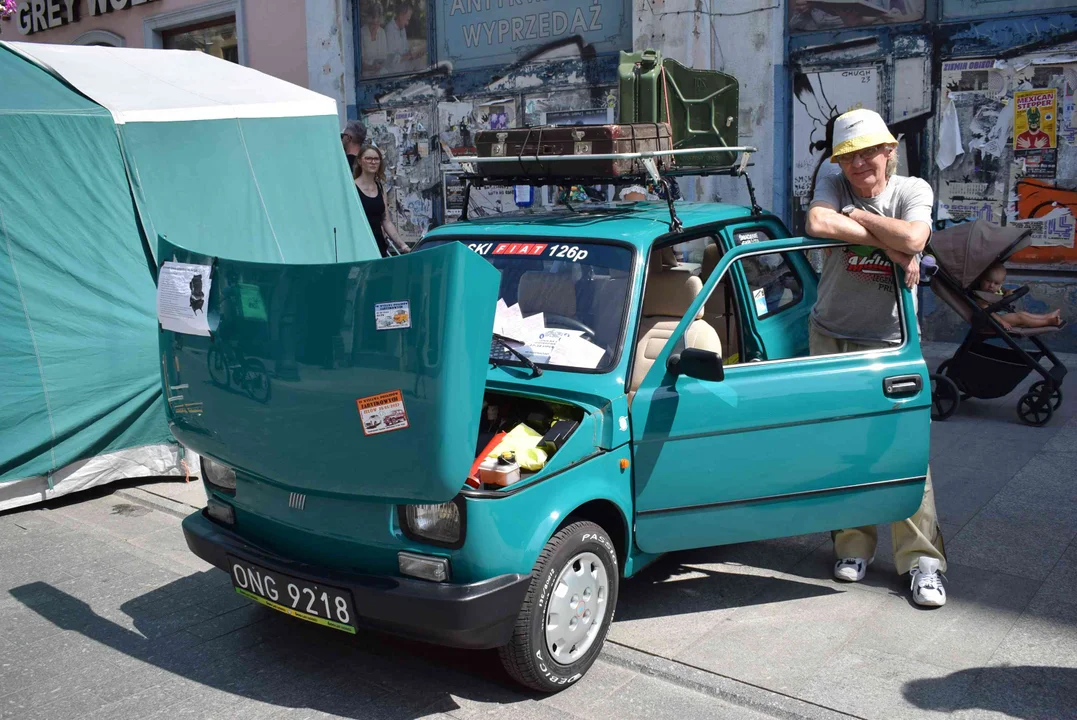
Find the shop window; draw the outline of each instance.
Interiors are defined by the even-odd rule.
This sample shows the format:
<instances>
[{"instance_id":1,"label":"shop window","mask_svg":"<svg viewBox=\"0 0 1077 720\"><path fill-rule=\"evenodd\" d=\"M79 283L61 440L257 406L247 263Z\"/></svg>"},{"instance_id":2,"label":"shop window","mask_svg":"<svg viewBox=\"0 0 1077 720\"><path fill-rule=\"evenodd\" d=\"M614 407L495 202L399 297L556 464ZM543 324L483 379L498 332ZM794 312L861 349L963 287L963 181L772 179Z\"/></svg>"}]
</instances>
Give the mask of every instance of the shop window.
<instances>
[{"instance_id":1,"label":"shop window","mask_svg":"<svg viewBox=\"0 0 1077 720\"><path fill-rule=\"evenodd\" d=\"M235 16L190 26L166 29L161 32L162 44L165 49L194 50L206 53L231 62L240 63L239 47L236 29Z\"/></svg>"},{"instance_id":2,"label":"shop window","mask_svg":"<svg viewBox=\"0 0 1077 720\"><path fill-rule=\"evenodd\" d=\"M789 28L793 31L821 31L876 25L923 21L926 0L863 0L859 2L834 2L830 0L789 0Z\"/></svg>"},{"instance_id":3,"label":"shop window","mask_svg":"<svg viewBox=\"0 0 1077 720\"><path fill-rule=\"evenodd\" d=\"M375 0L358 0L359 21L358 48L361 65L360 75L363 79L412 73L426 69L428 62L427 27L427 3L423 0L403 0L390 4Z\"/></svg>"}]
</instances>

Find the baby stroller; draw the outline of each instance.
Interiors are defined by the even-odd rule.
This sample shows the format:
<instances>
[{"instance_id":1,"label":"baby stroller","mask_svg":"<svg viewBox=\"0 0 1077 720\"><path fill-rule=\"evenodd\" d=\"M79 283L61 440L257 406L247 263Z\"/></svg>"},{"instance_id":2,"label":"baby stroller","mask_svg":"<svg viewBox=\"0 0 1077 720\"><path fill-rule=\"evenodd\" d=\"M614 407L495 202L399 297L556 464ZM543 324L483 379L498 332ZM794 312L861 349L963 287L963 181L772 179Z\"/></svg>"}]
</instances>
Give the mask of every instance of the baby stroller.
<instances>
[{"instance_id":1,"label":"baby stroller","mask_svg":"<svg viewBox=\"0 0 1077 720\"><path fill-rule=\"evenodd\" d=\"M953 356L941 364L932 377L932 419L945 420L956 411L961 401L970 398L990 399L1006 396L1034 370L1042 377L1018 400L1017 411L1022 421L1035 426L1045 425L1062 402L1061 385L1067 369L1042 341L1041 336L1058 331L1058 327L1005 329L991 314L1011 310L1014 303L1029 292L1027 285L1005 296L981 293L973 286L978 277L994 262L1003 263L1031 242L1031 230L1018 227L1000 227L978 219L934 233L927 250L934 255L938 269L929 282L935 294L961 315L970 328L963 342ZM1019 344L1023 338L1035 345L1035 350L1027 351ZM990 303L985 309L977 303L978 298ZM1051 362L1049 369L1040 363L1045 357Z\"/></svg>"}]
</instances>

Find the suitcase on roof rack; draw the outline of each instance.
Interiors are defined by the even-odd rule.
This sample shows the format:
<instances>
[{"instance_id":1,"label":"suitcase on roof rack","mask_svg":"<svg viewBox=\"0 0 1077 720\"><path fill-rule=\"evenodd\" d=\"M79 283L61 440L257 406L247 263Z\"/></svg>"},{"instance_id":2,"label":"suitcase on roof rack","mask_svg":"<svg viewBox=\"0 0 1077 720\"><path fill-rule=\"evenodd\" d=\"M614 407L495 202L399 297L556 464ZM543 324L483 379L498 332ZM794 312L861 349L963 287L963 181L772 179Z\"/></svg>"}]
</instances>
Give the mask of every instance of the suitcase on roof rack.
<instances>
[{"instance_id":1,"label":"suitcase on roof rack","mask_svg":"<svg viewBox=\"0 0 1077 720\"><path fill-rule=\"evenodd\" d=\"M553 125L501 130L480 131L474 134L478 157L516 157L538 156L539 160L522 159L516 162L480 163L480 173L488 177L572 177L610 179L645 173L641 161L628 159L590 159L591 155L671 150L672 146L668 125L662 123L632 123L622 124L559 126ZM672 157L658 158L659 170L672 166ZM570 159L542 161L542 156L574 156Z\"/></svg>"}]
</instances>

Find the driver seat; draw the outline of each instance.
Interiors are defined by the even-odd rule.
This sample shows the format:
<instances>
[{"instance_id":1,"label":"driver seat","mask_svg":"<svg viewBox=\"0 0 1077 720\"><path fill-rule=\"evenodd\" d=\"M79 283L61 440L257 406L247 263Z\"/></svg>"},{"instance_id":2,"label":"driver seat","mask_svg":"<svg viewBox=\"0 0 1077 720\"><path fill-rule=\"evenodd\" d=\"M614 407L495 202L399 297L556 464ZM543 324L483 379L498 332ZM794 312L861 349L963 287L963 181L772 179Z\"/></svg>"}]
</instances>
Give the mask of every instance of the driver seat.
<instances>
[{"instance_id":1,"label":"driver seat","mask_svg":"<svg viewBox=\"0 0 1077 720\"><path fill-rule=\"evenodd\" d=\"M521 276L518 289L518 303L523 316L529 316L540 312L576 318L576 285L570 273L553 273L541 271L528 271Z\"/></svg>"},{"instance_id":2,"label":"driver seat","mask_svg":"<svg viewBox=\"0 0 1077 720\"><path fill-rule=\"evenodd\" d=\"M687 272L679 271L652 260L643 299L639 332L629 388L628 399L630 404L642 381L692 303L701 291L704 284L699 278ZM721 342L715 329L702 319L704 310L700 308L695 320L690 324L684 336L685 347L711 351L721 355L722 349Z\"/></svg>"}]
</instances>

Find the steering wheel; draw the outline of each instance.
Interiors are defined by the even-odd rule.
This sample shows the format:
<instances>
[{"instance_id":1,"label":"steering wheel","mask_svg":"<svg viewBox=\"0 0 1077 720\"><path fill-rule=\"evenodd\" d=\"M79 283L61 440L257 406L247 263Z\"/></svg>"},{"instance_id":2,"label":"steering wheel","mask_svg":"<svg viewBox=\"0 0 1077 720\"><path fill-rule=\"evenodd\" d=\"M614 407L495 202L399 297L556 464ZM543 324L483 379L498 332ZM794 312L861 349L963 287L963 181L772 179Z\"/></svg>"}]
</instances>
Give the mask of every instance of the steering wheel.
<instances>
[{"instance_id":1,"label":"steering wheel","mask_svg":"<svg viewBox=\"0 0 1077 720\"><path fill-rule=\"evenodd\" d=\"M544 313L544 320L555 323L561 328L578 330L583 332L589 339L594 339L596 335L595 331L591 327L580 321L571 317L553 313Z\"/></svg>"}]
</instances>

